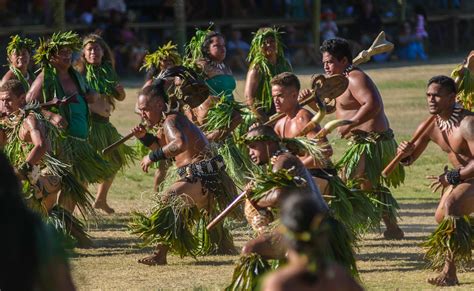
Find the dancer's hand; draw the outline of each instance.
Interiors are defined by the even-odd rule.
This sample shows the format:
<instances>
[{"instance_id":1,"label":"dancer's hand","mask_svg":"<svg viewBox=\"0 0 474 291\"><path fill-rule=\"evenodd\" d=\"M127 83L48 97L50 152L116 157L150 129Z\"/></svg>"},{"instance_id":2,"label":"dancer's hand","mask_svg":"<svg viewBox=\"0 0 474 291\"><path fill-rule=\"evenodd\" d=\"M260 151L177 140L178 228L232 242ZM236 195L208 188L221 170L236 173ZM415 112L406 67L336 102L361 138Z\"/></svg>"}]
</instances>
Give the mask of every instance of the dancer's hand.
<instances>
[{"instance_id":1,"label":"dancer's hand","mask_svg":"<svg viewBox=\"0 0 474 291\"><path fill-rule=\"evenodd\" d=\"M149 167L153 164L153 160L152 162L147 154L146 156L144 156L140 164L141 167L144 172L148 173L148 171Z\"/></svg>"},{"instance_id":2,"label":"dancer's hand","mask_svg":"<svg viewBox=\"0 0 474 291\"><path fill-rule=\"evenodd\" d=\"M442 196L446 188L450 185L448 181L447 180L447 173L448 169L449 168L445 167L445 172L442 174L438 176L430 175L425 177L433 182L430 184L430 188L431 188L433 193L434 193L439 189L441 188L441 194Z\"/></svg>"},{"instance_id":3,"label":"dancer's hand","mask_svg":"<svg viewBox=\"0 0 474 291\"><path fill-rule=\"evenodd\" d=\"M58 114L51 113L50 117L49 115L49 120L51 124L52 124L58 128L63 130L67 128L68 127L68 123L65 118Z\"/></svg>"},{"instance_id":4,"label":"dancer's hand","mask_svg":"<svg viewBox=\"0 0 474 291\"><path fill-rule=\"evenodd\" d=\"M298 101L300 102L304 100L304 99L308 97L313 93L311 89L305 89L301 90L298 96Z\"/></svg>"},{"instance_id":5,"label":"dancer's hand","mask_svg":"<svg viewBox=\"0 0 474 291\"><path fill-rule=\"evenodd\" d=\"M135 126L131 131L134 135L136 138L140 138L144 137L147 131L146 130L142 125L137 125L139 126Z\"/></svg>"},{"instance_id":6,"label":"dancer's hand","mask_svg":"<svg viewBox=\"0 0 474 291\"><path fill-rule=\"evenodd\" d=\"M402 141L399 145L397 149L397 152L403 152L403 158L409 156L413 154L414 150L414 144L409 142L410 141Z\"/></svg>"}]
</instances>

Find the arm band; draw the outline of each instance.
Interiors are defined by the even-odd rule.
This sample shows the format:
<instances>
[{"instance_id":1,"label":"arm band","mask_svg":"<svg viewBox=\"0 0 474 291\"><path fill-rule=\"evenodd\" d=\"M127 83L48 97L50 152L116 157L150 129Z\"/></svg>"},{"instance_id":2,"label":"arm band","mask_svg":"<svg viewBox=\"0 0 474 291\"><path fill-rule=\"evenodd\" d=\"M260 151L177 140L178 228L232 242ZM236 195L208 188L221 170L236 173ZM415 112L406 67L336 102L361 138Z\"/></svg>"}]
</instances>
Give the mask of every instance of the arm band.
<instances>
[{"instance_id":1,"label":"arm band","mask_svg":"<svg viewBox=\"0 0 474 291\"><path fill-rule=\"evenodd\" d=\"M147 133L141 138L139 138L140 142L145 146L148 147L152 145L157 139L153 134Z\"/></svg>"},{"instance_id":2,"label":"arm band","mask_svg":"<svg viewBox=\"0 0 474 291\"><path fill-rule=\"evenodd\" d=\"M460 169L453 169L455 170L448 171L446 174L446 180L447 180L449 184L454 185L458 185L461 181Z\"/></svg>"},{"instance_id":3,"label":"arm band","mask_svg":"<svg viewBox=\"0 0 474 291\"><path fill-rule=\"evenodd\" d=\"M149 158L152 162L156 162L160 160L165 160L166 158L162 148L160 148L155 151L154 151L149 154Z\"/></svg>"}]
</instances>

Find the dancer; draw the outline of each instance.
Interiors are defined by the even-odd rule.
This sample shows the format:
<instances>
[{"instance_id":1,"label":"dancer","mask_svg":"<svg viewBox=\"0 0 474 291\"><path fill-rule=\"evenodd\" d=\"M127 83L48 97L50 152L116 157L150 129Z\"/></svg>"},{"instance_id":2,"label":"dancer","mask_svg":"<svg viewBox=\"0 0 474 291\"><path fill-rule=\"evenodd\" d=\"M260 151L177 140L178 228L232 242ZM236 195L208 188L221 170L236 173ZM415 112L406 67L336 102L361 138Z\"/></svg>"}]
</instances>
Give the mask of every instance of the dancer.
<instances>
[{"instance_id":1,"label":"dancer","mask_svg":"<svg viewBox=\"0 0 474 291\"><path fill-rule=\"evenodd\" d=\"M324 151L324 156L319 160L315 160L311 155L305 155L299 157L304 165L311 173L318 185L321 194L327 197L332 197L327 201L335 217L348 226L349 230L359 233L379 225L380 217L375 204L372 201L363 191L349 189L337 174L336 170L331 162L332 148L325 137L316 139ZM312 122L314 115L308 110L300 106L298 102L298 97L300 93L300 83L296 75L288 72L284 72L273 77L271 81L272 95L277 112L286 115L276 123L274 127L275 131L280 138L295 138ZM316 138L318 133L321 129L320 124L315 124L314 129L310 130L305 136L310 139ZM320 108L318 114L321 115L325 112L325 108ZM321 101L319 106L324 106ZM337 126L338 122L332 122Z\"/></svg>"},{"instance_id":2,"label":"dancer","mask_svg":"<svg viewBox=\"0 0 474 291\"><path fill-rule=\"evenodd\" d=\"M146 70L146 80L142 88L142 89L152 84L154 80L158 78L165 70L181 65L182 59L177 50L177 46L171 43L171 41L160 47L155 52L145 55L144 62L142 68ZM172 164L170 161L164 160L156 163L156 168L154 176L154 191L159 191L159 189L163 189L167 186L162 184L167 177L168 171ZM137 140L136 147L136 151L143 156L149 153L149 149ZM171 173L167 180L175 180ZM170 86L173 81L172 81L170 80L164 84Z\"/></svg>"},{"instance_id":3,"label":"dancer","mask_svg":"<svg viewBox=\"0 0 474 291\"><path fill-rule=\"evenodd\" d=\"M233 290L238 289L243 286L256 286L258 277L271 268L266 259L283 259L288 248L278 233L274 231L276 225L272 224L283 200L290 196L309 196L314 198L319 212L329 214L329 208L320 193L311 175L300 160L286 149L281 147L279 143L280 139L271 127L263 125L259 125L251 128L244 141L249 149L252 160L259 165L268 165L268 169L254 175L252 180L247 187L247 198L245 208L245 212L247 219L258 236L247 242L242 250L242 256L234 271L233 280L228 289ZM330 247L326 251L335 261L339 262L350 272L355 276L358 276L352 245L354 239L351 234L342 223L333 218L329 218L332 231Z\"/></svg>"},{"instance_id":4,"label":"dancer","mask_svg":"<svg viewBox=\"0 0 474 291\"><path fill-rule=\"evenodd\" d=\"M114 65L112 53L109 47L101 37L94 34L86 36L83 40L81 62L78 71L84 75L89 87L99 94L97 100L93 103L89 104L90 116L90 128L89 141L93 148L100 154L102 150L111 144L122 138L110 121L110 117L115 107L115 102L125 100L125 91L123 87L119 82L118 77L114 69ZM107 202L107 195L113 182L116 173L134 160L134 150L129 146L122 144L106 155L102 157L108 161L114 175L98 185L96 198L94 204L94 208L103 210L108 214L115 213L114 209L109 206Z\"/></svg>"},{"instance_id":5,"label":"dancer","mask_svg":"<svg viewBox=\"0 0 474 291\"><path fill-rule=\"evenodd\" d=\"M225 37L219 32L213 31L208 28L207 30L197 30L195 35L186 46L186 56L185 65L198 68L201 71L210 90L210 94L230 101L234 100L233 92L236 87L236 82L231 70L224 62L226 55Z\"/></svg>"},{"instance_id":6,"label":"dancer","mask_svg":"<svg viewBox=\"0 0 474 291\"><path fill-rule=\"evenodd\" d=\"M336 118L350 120L350 124L338 128L340 135L350 141L350 145L335 167L342 167L345 178L360 180L361 190L373 192L378 200L382 202L381 206L382 218L387 228L383 236L388 239L402 239L404 234L397 224L397 210L399 206L387 187L398 187L404 180L404 170L400 165L387 179L380 176L383 169L396 154L396 145L393 132L390 128L389 122L385 114L381 96L372 80L361 70L352 65L352 56L348 42L343 39L332 39L324 42L320 48L324 69L327 75L344 74L349 80L348 88L336 101Z\"/></svg>"},{"instance_id":7,"label":"dancer","mask_svg":"<svg viewBox=\"0 0 474 291\"><path fill-rule=\"evenodd\" d=\"M78 51L82 48L79 36L72 32L59 32L52 35L50 39L40 41L40 45L34 57L36 63L42 68L40 73L33 83L26 97L27 102L36 101L40 103L53 100L63 100L74 97L75 101L63 106L54 106L42 112L45 118L59 129L65 132L65 138L57 149L58 153L57 157L63 162L72 166L72 172L79 181L85 185L100 182L110 178L114 173L108 162L103 159L92 147L87 140L89 136L89 110L87 104L96 102L98 95L88 87L84 79L71 65L73 51ZM59 200L64 207L72 212L75 207L75 202L65 200L67 195L61 194Z\"/></svg>"},{"instance_id":8,"label":"dancer","mask_svg":"<svg viewBox=\"0 0 474 291\"><path fill-rule=\"evenodd\" d=\"M247 59L250 64L246 79L245 88L244 92L247 104L250 108L257 118L261 119L260 122L265 121L276 112L272 99L270 81L272 77L283 72L292 72L292 67L284 56L283 44L281 38L281 33L277 28L263 27L258 30L252 40L249 55Z\"/></svg>"},{"instance_id":9,"label":"dancer","mask_svg":"<svg viewBox=\"0 0 474 291\"><path fill-rule=\"evenodd\" d=\"M455 81L457 85L457 101L466 109L472 111L474 104L474 51L471 51L467 57L462 64L458 66L452 71L451 76Z\"/></svg>"},{"instance_id":10,"label":"dancer","mask_svg":"<svg viewBox=\"0 0 474 291\"><path fill-rule=\"evenodd\" d=\"M236 253L229 231L221 225L210 233L205 229L206 221L217 211L221 210L235 197L236 191L235 186L225 172L225 165L221 156L214 154L201 130L181 113L179 107L175 110L170 108L176 108L175 100L169 100L164 88L164 79L159 79L151 86L147 86L139 93L138 106L142 116L151 127L162 127L162 135L158 136L149 133L141 126L135 127L132 131L146 146L154 151L150 154L144 157L141 163L142 168L146 173L152 163L160 160L173 159L178 169L179 179L157 197L157 201L152 214L148 216L137 212L131 225L133 233L138 234L145 240L145 245L152 242L158 244L153 255L139 260L140 264L157 265L167 264L166 256L170 250L183 256L187 255L196 256L210 253L227 254Z\"/></svg>"},{"instance_id":11,"label":"dancer","mask_svg":"<svg viewBox=\"0 0 474 291\"><path fill-rule=\"evenodd\" d=\"M268 275L263 282L262 290L272 291L279 290L363 290L361 286L348 274L346 270L332 260L326 251L328 248L331 228L325 222L325 216L327 215L318 208L318 204L313 197L298 195L294 195L287 198L282 205L281 212L282 232L288 245L288 264L285 266Z\"/></svg>"},{"instance_id":12,"label":"dancer","mask_svg":"<svg viewBox=\"0 0 474 291\"><path fill-rule=\"evenodd\" d=\"M9 37L12 38L7 47L7 57L9 65L9 69L2 79L2 83L4 83L8 80L13 79L17 79L22 82L22 84L25 90L28 90L30 86L34 80L35 76L33 72L29 68L32 53L35 46L35 42L28 38L22 38L18 35Z\"/></svg>"},{"instance_id":13,"label":"dancer","mask_svg":"<svg viewBox=\"0 0 474 291\"><path fill-rule=\"evenodd\" d=\"M435 76L428 81L426 93L429 114L436 115L435 122L431 123L426 130L416 142L412 143L406 141L401 143L398 149L403 153L402 163L408 166L420 157L430 141L436 143L444 152L448 153L448 158L455 169L450 170L446 167L441 175L427 176L432 182L431 187L434 192L441 189L442 193L441 199L435 214L435 218L439 226L423 245L428 249L426 257L430 262L430 266L437 270L441 270L440 274L436 277L428 279L429 283L439 286L451 286L459 284L456 274L456 265L471 263L474 233L474 223L468 216L474 212L474 124L474 115L456 102L456 86L454 80L445 76ZM426 120L419 126L418 131L427 124Z\"/></svg>"}]
</instances>

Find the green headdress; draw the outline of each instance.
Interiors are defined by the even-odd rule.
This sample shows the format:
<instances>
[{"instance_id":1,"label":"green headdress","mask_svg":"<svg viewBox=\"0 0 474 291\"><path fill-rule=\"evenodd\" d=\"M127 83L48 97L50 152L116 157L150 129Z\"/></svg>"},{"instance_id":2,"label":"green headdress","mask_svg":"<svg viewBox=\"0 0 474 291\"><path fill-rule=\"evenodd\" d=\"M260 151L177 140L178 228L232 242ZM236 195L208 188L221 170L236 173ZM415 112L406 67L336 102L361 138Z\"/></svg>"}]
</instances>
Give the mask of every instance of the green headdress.
<instances>
[{"instance_id":1,"label":"green headdress","mask_svg":"<svg viewBox=\"0 0 474 291\"><path fill-rule=\"evenodd\" d=\"M249 195L249 199L253 201L257 201L264 197L267 193L269 191L276 188L299 188L307 186L307 181L303 178L295 174L295 168L285 169L281 169L276 172L271 171L273 166L269 165L263 172L257 171L253 172L252 175L253 176L251 180L254 181L254 186Z\"/></svg>"},{"instance_id":2,"label":"green headdress","mask_svg":"<svg viewBox=\"0 0 474 291\"><path fill-rule=\"evenodd\" d=\"M277 142L281 145L285 147L292 153L295 155L302 155L307 154L317 161L320 161L326 163L330 163L325 156L325 144L318 140L305 137L284 138L280 138L270 126L263 125L259 125L249 130L249 133L254 132L256 134L248 134L244 135L239 141L239 142L247 145L253 142L262 141L272 141Z\"/></svg>"},{"instance_id":3,"label":"green headdress","mask_svg":"<svg viewBox=\"0 0 474 291\"><path fill-rule=\"evenodd\" d=\"M50 63L50 59L52 55L58 52L60 48L64 47L68 47L74 51L79 51L82 47L82 43L80 38L78 34L69 30L68 32L58 32L53 34L49 40L40 39L40 44L33 58L36 64L40 65L42 67L46 66Z\"/></svg>"},{"instance_id":4,"label":"green headdress","mask_svg":"<svg viewBox=\"0 0 474 291\"><path fill-rule=\"evenodd\" d=\"M28 38L22 38L18 35L15 35L10 37L11 41L9 43L7 47L7 56L11 55L14 51L21 51L22 49L26 49L31 53L33 50L35 46L35 42L32 40Z\"/></svg>"},{"instance_id":5,"label":"green headdress","mask_svg":"<svg viewBox=\"0 0 474 291\"><path fill-rule=\"evenodd\" d=\"M273 37L276 43L277 53L277 57L278 61L277 62L284 58L284 51L283 44L281 38L281 33L278 28L274 27L273 28L269 27L265 27L259 29L255 34L253 38L251 43L251 47L248 55L247 60L251 65L260 64L266 60L265 56L263 55L262 48L264 44L264 40L268 37Z\"/></svg>"},{"instance_id":6,"label":"green headdress","mask_svg":"<svg viewBox=\"0 0 474 291\"><path fill-rule=\"evenodd\" d=\"M273 76L283 72L292 71L292 67L284 57L284 53L283 44L281 38L281 32L276 28L264 27L266 28L260 28L255 34L254 38L252 39L250 51L247 59L250 64L249 69L257 68L261 74L257 91L255 107L263 107L266 113L270 112L273 102L271 92L271 87L270 82ZM262 49L264 45L264 42L267 37L273 37L275 41L277 50L277 59L276 64L271 64L264 54Z\"/></svg>"},{"instance_id":7,"label":"green headdress","mask_svg":"<svg viewBox=\"0 0 474 291\"><path fill-rule=\"evenodd\" d=\"M160 47L153 53L147 54L144 58L144 62L140 70L144 69L147 71L151 69L154 66L158 68L160 64L160 62L166 59L171 59L175 65L181 65L181 57L177 50L177 46L170 41L164 45Z\"/></svg>"},{"instance_id":8,"label":"green headdress","mask_svg":"<svg viewBox=\"0 0 474 291\"><path fill-rule=\"evenodd\" d=\"M197 29L195 34L188 43L185 48L185 54L184 65L188 67L193 67L196 61L201 58L203 57L202 48L202 46L207 35L212 32L211 27L212 29L213 23L211 23L209 27L205 30Z\"/></svg>"}]
</instances>

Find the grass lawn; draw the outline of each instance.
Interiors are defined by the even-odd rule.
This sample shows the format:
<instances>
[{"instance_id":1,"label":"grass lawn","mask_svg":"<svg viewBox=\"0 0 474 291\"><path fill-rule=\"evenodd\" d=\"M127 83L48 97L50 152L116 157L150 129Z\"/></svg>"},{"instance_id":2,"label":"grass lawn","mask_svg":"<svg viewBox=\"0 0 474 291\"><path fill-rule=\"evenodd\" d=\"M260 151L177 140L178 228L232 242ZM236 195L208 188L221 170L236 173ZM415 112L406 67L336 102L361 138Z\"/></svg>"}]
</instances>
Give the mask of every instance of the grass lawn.
<instances>
[{"instance_id":1,"label":"grass lawn","mask_svg":"<svg viewBox=\"0 0 474 291\"><path fill-rule=\"evenodd\" d=\"M116 209L116 214L103 216L97 225L91 225L90 230L95 246L91 249L78 249L71 261L73 275L76 286L81 290L100 289L104 290L155 289L207 289L214 290L223 289L230 280L237 256L217 256L201 257L196 260L169 255L167 266L148 267L135 261L151 252L151 248L143 249L139 248L140 240L126 232L131 211L137 210L144 211L152 206L150 199L153 182L151 174L144 174L136 165L117 175L110 192L109 204ZM405 239L398 241L387 241L378 233L368 234L362 242L357 254L358 264L364 286L370 290L433 290L432 286L426 283L426 278L434 273L424 268L423 251L418 245L436 226L433 215L439 200L440 193L430 193L425 175L440 174L447 161L447 156L434 145L430 145L424 154L414 165L407 169L407 178L404 185L393 191L401 206L401 227L405 232ZM439 74L449 74L455 63L449 61L445 64L416 65L387 68L365 67L377 85L383 97L386 112L398 141L409 139L417 126L424 118L428 117L424 95L426 82L431 76ZM139 118L133 111L139 84L127 84L127 100L118 104L112 120L122 134L126 134L131 127L139 122ZM474 276L472 272L458 274L461 285L453 289L474 290ZM249 229L239 229L234 232L236 244L240 248L250 236ZM335 136L331 136L336 158L340 157L346 145L345 141L339 139ZM311 71L298 72L303 88L309 87ZM242 100L244 81L240 76L236 93L236 98Z\"/></svg>"}]
</instances>

